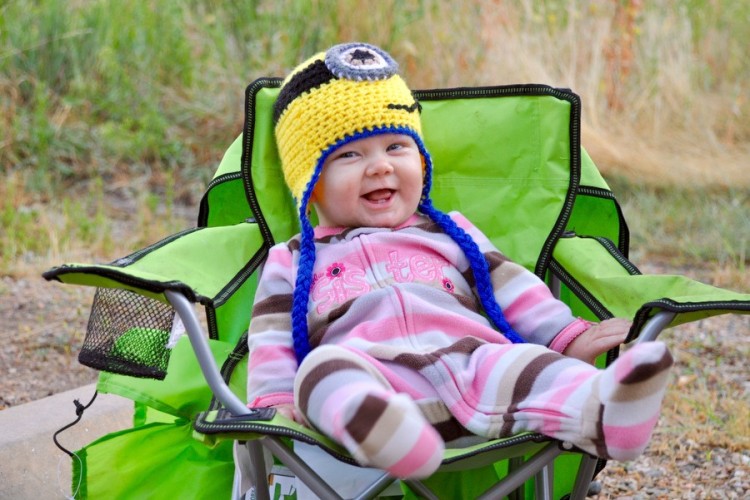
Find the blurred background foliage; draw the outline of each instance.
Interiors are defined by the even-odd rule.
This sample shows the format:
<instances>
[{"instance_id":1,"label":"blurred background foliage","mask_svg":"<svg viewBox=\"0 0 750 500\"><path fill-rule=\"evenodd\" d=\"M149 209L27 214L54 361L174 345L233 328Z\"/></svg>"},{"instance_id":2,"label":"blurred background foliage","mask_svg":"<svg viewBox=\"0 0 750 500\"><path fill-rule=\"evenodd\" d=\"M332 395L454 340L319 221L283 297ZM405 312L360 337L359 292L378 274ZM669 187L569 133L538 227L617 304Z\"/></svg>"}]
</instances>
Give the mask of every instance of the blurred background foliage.
<instances>
[{"instance_id":1,"label":"blurred background foliage","mask_svg":"<svg viewBox=\"0 0 750 500\"><path fill-rule=\"evenodd\" d=\"M744 269L750 222L750 102L749 3L730 0L666 0L660 3L637 0L469 0L453 2L434 0L256 0L232 2L213 0L0 0L0 164L4 178L0 191L2 201L1 273L21 272L25 263L58 259L83 253L101 256L152 240L193 221L197 203L224 150L241 131L244 87L260 76L281 76L305 57L341 41L366 41L383 46L395 56L412 88L425 88L535 82L570 88L581 95L584 106L584 145L620 196L634 231L633 245L655 250L651 254L687 262L713 260ZM662 234L645 236L652 229L700 232L701 246ZM696 200L711 200L711 208L695 214ZM654 224L654 211L666 214ZM116 221L129 221L124 230Z\"/></svg>"}]
</instances>

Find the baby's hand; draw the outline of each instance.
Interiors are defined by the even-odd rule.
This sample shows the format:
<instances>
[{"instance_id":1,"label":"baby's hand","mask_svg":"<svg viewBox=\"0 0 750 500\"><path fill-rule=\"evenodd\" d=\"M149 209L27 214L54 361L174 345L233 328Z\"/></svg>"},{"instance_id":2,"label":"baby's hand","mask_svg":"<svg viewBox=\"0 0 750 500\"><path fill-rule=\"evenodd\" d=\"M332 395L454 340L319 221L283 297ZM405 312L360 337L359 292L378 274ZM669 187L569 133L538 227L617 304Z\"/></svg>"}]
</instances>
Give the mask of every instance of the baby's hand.
<instances>
[{"instance_id":1,"label":"baby's hand","mask_svg":"<svg viewBox=\"0 0 750 500\"><path fill-rule=\"evenodd\" d=\"M599 355L623 343L628 335L632 322L629 320L618 318L612 318L593 325L570 343L563 352L563 354L593 364Z\"/></svg>"},{"instance_id":2,"label":"baby's hand","mask_svg":"<svg viewBox=\"0 0 750 500\"><path fill-rule=\"evenodd\" d=\"M293 404L280 404L273 407L279 415L303 425L307 425L302 416Z\"/></svg>"}]
</instances>

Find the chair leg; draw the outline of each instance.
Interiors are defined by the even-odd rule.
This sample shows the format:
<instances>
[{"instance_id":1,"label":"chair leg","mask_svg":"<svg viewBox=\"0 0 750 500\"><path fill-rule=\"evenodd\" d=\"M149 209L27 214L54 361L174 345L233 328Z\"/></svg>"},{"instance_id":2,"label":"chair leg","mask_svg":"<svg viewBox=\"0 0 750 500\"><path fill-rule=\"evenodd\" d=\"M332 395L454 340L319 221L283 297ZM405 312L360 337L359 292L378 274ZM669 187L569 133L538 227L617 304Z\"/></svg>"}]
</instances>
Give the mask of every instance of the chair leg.
<instances>
[{"instance_id":1,"label":"chair leg","mask_svg":"<svg viewBox=\"0 0 750 500\"><path fill-rule=\"evenodd\" d=\"M523 467L524 461L523 457L516 457L508 459L508 474L509 474ZM508 500L525 500L525 493L523 485L522 485L513 491L508 494Z\"/></svg>"},{"instance_id":2,"label":"chair leg","mask_svg":"<svg viewBox=\"0 0 750 500\"><path fill-rule=\"evenodd\" d=\"M297 478L304 482L318 497L328 499L340 499L341 497L316 473L307 464L302 461L278 438L271 436L267 436L262 439L264 446L293 472Z\"/></svg>"},{"instance_id":3,"label":"chair leg","mask_svg":"<svg viewBox=\"0 0 750 500\"><path fill-rule=\"evenodd\" d=\"M583 454L581 460L579 470L573 490L570 496L570 500L582 500L586 498L591 482L593 478L596 465L598 459L589 455Z\"/></svg>"},{"instance_id":4,"label":"chair leg","mask_svg":"<svg viewBox=\"0 0 750 500\"><path fill-rule=\"evenodd\" d=\"M421 482L416 480L402 480L402 482L408 486L413 492L418 494L420 499L421 498L428 500L438 500L438 497L427 487Z\"/></svg>"},{"instance_id":5,"label":"chair leg","mask_svg":"<svg viewBox=\"0 0 750 500\"><path fill-rule=\"evenodd\" d=\"M540 499L550 500L553 498L554 484L554 462L550 462L550 464L542 468L535 476L535 498L539 500Z\"/></svg>"},{"instance_id":6,"label":"chair leg","mask_svg":"<svg viewBox=\"0 0 750 500\"><path fill-rule=\"evenodd\" d=\"M525 481L550 464L556 457L562 453L558 442L551 442L540 451L525 462L522 467L508 474L508 476L499 483L491 488L479 498L485 500L503 498L524 484Z\"/></svg>"},{"instance_id":7,"label":"chair leg","mask_svg":"<svg viewBox=\"0 0 750 500\"><path fill-rule=\"evenodd\" d=\"M255 490L255 496L256 500L270 500L266 467L264 454L262 446L258 440L251 440L246 442L246 446L250 457L251 469L250 471L252 483Z\"/></svg>"},{"instance_id":8,"label":"chair leg","mask_svg":"<svg viewBox=\"0 0 750 500\"><path fill-rule=\"evenodd\" d=\"M396 479L384 472L382 476L381 476L366 489L359 494L354 500L366 500L371 499L377 497L378 494L383 491L396 481Z\"/></svg>"}]
</instances>

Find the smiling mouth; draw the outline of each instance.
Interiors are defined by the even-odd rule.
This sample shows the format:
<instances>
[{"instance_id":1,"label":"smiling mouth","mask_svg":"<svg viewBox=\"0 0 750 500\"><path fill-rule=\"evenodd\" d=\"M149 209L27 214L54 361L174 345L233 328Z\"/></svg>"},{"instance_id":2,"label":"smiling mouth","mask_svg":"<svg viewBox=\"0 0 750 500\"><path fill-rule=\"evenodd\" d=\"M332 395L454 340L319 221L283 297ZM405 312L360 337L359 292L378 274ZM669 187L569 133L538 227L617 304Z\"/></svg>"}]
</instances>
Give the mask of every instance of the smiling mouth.
<instances>
[{"instance_id":1,"label":"smiling mouth","mask_svg":"<svg viewBox=\"0 0 750 500\"><path fill-rule=\"evenodd\" d=\"M389 189L379 189L365 194L361 197L363 198L371 203L379 204L383 204L387 203L391 199L395 192L395 190Z\"/></svg>"}]
</instances>

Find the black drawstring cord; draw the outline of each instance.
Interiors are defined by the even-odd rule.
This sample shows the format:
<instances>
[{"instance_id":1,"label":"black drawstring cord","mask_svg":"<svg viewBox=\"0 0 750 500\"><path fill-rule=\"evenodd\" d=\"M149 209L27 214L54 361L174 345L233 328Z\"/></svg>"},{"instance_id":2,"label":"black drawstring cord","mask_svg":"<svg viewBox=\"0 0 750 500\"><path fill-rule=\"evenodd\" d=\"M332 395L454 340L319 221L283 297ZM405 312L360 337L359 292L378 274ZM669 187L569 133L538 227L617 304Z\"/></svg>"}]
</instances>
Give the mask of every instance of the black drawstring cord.
<instances>
[{"instance_id":1,"label":"black drawstring cord","mask_svg":"<svg viewBox=\"0 0 750 500\"><path fill-rule=\"evenodd\" d=\"M53 440L56 446L62 451L70 456L71 458L75 456L73 452L71 452L65 448L58 442L57 437L60 433L75 425L80 421L85 410L89 408L92 405L98 394L98 391L95 391L93 397L87 405L82 405L76 398L73 402L76 408L76 413L77 417L76 420L56 431L53 436Z\"/></svg>"}]
</instances>

